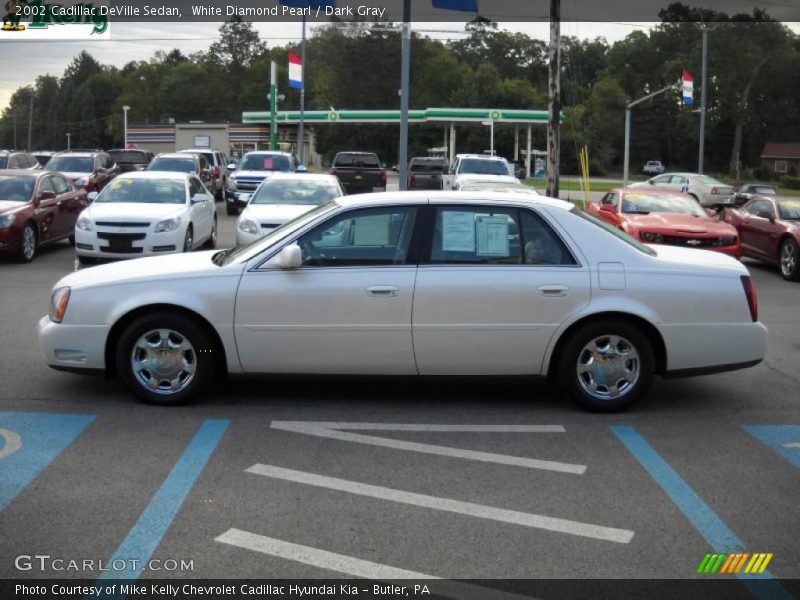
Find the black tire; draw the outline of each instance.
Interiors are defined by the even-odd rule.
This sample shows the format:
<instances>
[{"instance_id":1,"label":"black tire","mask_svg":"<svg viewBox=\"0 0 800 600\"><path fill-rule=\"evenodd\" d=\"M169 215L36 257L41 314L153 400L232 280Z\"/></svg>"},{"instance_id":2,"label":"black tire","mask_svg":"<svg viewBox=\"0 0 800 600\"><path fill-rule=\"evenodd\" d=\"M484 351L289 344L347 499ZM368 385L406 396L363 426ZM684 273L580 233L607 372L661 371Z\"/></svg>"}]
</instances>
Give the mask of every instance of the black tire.
<instances>
[{"instance_id":1,"label":"black tire","mask_svg":"<svg viewBox=\"0 0 800 600\"><path fill-rule=\"evenodd\" d=\"M131 393L145 403L168 406L188 403L212 387L217 371L216 351L212 337L206 330L191 319L178 313L158 312L139 317L126 327L119 339L115 359L117 372ZM134 353L137 342L148 333L160 330L169 330L188 341L193 351L183 353L182 358L194 366L194 373L177 392L171 393L159 384L159 392L145 386L144 379L158 380L159 373L143 370L140 375L135 375L132 364L136 358ZM142 353L141 348L135 352ZM170 337L173 341L179 339Z\"/></svg>"},{"instance_id":2,"label":"black tire","mask_svg":"<svg viewBox=\"0 0 800 600\"><path fill-rule=\"evenodd\" d=\"M75 246L75 237L74 235L70 235L68 238L68 243L69 241L70 246Z\"/></svg>"},{"instance_id":3,"label":"black tire","mask_svg":"<svg viewBox=\"0 0 800 600\"><path fill-rule=\"evenodd\" d=\"M236 216L240 213L239 212L238 208L232 203L226 203L226 214L230 216Z\"/></svg>"},{"instance_id":4,"label":"black tire","mask_svg":"<svg viewBox=\"0 0 800 600\"><path fill-rule=\"evenodd\" d=\"M19 238L19 247L17 251L17 261L24 263L29 263L35 258L38 247L38 237L36 228L34 224L30 222L25 224Z\"/></svg>"},{"instance_id":5,"label":"black tire","mask_svg":"<svg viewBox=\"0 0 800 600\"><path fill-rule=\"evenodd\" d=\"M78 255L77 257L78 263L82 266L88 266L96 264L96 260L94 257L90 257Z\"/></svg>"},{"instance_id":6,"label":"black tire","mask_svg":"<svg viewBox=\"0 0 800 600\"><path fill-rule=\"evenodd\" d=\"M190 223L187 228L182 252L183 251L184 253L193 251L194 240L193 237L193 227L191 223Z\"/></svg>"},{"instance_id":7,"label":"black tire","mask_svg":"<svg viewBox=\"0 0 800 600\"><path fill-rule=\"evenodd\" d=\"M780 245L778 261L781 274L784 279L788 281L800 281L800 251L795 241L791 238L787 238Z\"/></svg>"},{"instance_id":8,"label":"black tire","mask_svg":"<svg viewBox=\"0 0 800 600\"><path fill-rule=\"evenodd\" d=\"M640 400L645 395L653 380L655 365L654 351L648 338L634 325L626 321L617 319L591 322L573 333L564 345L556 358L557 380L562 391L586 410L594 412L618 412L628 408ZM623 389L616 396L612 391L612 387L595 380L591 373L578 374L579 361L587 365L590 357L594 363L594 356L586 349L592 342L602 341L613 336L620 338L613 346L616 350L629 353L631 349L639 356L636 361L630 353L627 359L618 357L616 361L607 367L619 370L611 375L616 379L615 384ZM634 367L639 376L632 382L626 377L633 377L629 373ZM596 394L591 394L584 386L591 388L594 384ZM603 372L604 378L609 374Z\"/></svg>"},{"instance_id":9,"label":"black tire","mask_svg":"<svg viewBox=\"0 0 800 600\"><path fill-rule=\"evenodd\" d=\"M219 189L214 192L215 200L215 202L221 202L225 200L224 191L223 187Z\"/></svg>"},{"instance_id":10,"label":"black tire","mask_svg":"<svg viewBox=\"0 0 800 600\"><path fill-rule=\"evenodd\" d=\"M208 249L212 249L216 247L217 239L217 234L218 222L216 214L213 219L212 230L211 237L203 243L203 248Z\"/></svg>"}]
</instances>

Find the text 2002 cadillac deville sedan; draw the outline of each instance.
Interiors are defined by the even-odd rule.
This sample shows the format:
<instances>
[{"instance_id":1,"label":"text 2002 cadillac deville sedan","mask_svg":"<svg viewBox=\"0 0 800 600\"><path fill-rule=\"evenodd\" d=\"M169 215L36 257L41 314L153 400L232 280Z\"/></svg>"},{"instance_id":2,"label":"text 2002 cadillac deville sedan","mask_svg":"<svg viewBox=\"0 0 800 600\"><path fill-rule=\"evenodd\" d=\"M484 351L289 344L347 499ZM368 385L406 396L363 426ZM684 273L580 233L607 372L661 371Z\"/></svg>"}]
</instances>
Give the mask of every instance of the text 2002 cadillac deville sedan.
<instances>
[{"instance_id":1,"label":"text 2002 cadillac deville sedan","mask_svg":"<svg viewBox=\"0 0 800 600\"><path fill-rule=\"evenodd\" d=\"M549 375L565 393L588 410L618 411L643 398L655 375L678 376L736 369L758 364L766 353L766 327L758 321L756 294L745 266L721 253L685 248L647 246L563 201L510 193L390 193L340 198L300 216L252 244L238 249L150 258L90 268L66 276L54 287L50 313L39 324L40 347L48 364L56 369L116 373L140 400L162 404L187 402L226 374L285 373L395 375Z\"/></svg>"}]
</instances>

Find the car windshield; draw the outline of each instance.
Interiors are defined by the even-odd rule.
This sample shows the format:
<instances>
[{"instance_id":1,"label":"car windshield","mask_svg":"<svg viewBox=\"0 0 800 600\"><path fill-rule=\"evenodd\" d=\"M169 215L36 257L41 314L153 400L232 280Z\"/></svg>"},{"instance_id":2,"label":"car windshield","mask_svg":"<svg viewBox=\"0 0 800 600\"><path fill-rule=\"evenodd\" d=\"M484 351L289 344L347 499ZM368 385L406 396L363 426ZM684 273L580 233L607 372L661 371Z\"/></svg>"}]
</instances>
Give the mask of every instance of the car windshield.
<instances>
[{"instance_id":1,"label":"car windshield","mask_svg":"<svg viewBox=\"0 0 800 600\"><path fill-rule=\"evenodd\" d=\"M224 266L230 264L236 260L246 261L256 256L279 240L291 234L322 215L339 207L336 202L329 202L302 214L271 231L266 235L248 244L232 249L223 250L215 254L212 259L217 266Z\"/></svg>"},{"instance_id":2,"label":"car windshield","mask_svg":"<svg viewBox=\"0 0 800 600\"><path fill-rule=\"evenodd\" d=\"M503 175L508 176L510 173L507 165L504 161L494 160L470 159L463 159L457 173L485 174L488 175Z\"/></svg>"},{"instance_id":3,"label":"car windshield","mask_svg":"<svg viewBox=\"0 0 800 600\"><path fill-rule=\"evenodd\" d=\"M240 170L273 171L289 172L292 168L288 157L278 154L246 154L238 168Z\"/></svg>"},{"instance_id":4,"label":"car windshield","mask_svg":"<svg viewBox=\"0 0 800 600\"><path fill-rule=\"evenodd\" d=\"M113 150L108 152L117 164L140 164L148 162L145 154L141 151L121 151L119 150L115 151Z\"/></svg>"},{"instance_id":5,"label":"car windshield","mask_svg":"<svg viewBox=\"0 0 800 600\"><path fill-rule=\"evenodd\" d=\"M716 186L727 186L724 183L712 177L705 175L700 175L699 180L703 183L707 185Z\"/></svg>"},{"instance_id":6,"label":"car windshield","mask_svg":"<svg viewBox=\"0 0 800 600\"><path fill-rule=\"evenodd\" d=\"M592 223L617 238L632 246L642 252L651 256L656 256L657 252L653 249L639 242L628 234L606 222L574 206L570 212Z\"/></svg>"},{"instance_id":7,"label":"car windshield","mask_svg":"<svg viewBox=\"0 0 800 600\"><path fill-rule=\"evenodd\" d=\"M122 177L117 177L106 187L96 199L94 203L141 203L164 204L184 204L186 200L185 181L178 179L138 179Z\"/></svg>"},{"instance_id":8,"label":"car windshield","mask_svg":"<svg viewBox=\"0 0 800 600\"><path fill-rule=\"evenodd\" d=\"M319 205L327 203L341 195L338 188L334 183L325 181L280 179L271 179L266 181L260 186L251 200L249 204L268 205Z\"/></svg>"},{"instance_id":9,"label":"car windshield","mask_svg":"<svg viewBox=\"0 0 800 600\"><path fill-rule=\"evenodd\" d=\"M51 159L45 166L45 170L67 172L77 172L90 173L93 171L94 161L92 157L86 156L64 156L58 157L58 156Z\"/></svg>"},{"instance_id":10,"label":"car windshield","mask_svg":"<svg viewBox=\"0 0 800 600\"><path fill-rule=\"evenodd\" d=\"M752 193L764 195L776 195L777 191L774 187L768 186L752 186L750 189Z\"/></svg>"},{"instance_id":11,"label":"car windshield","mask_svg":"<svg viewBox=\"0 0 800 600\"><path fill-rule=\"evenodd\" d=\"M444 162L439 160L412 160L409 166L409 171L414 172L426 172L441 173L444 168Z\"/></svg>"},{"instance_id":12,"label":"car windshield","mask_svg":"<svg viewBox=\"0 0 800 600\"><path fill-rule=\"evenodd\" d=\"M25 202L29 202L33 194L34 184L34 178L22 176L0 176L0 201Z\"/></svg>"},{"instance_id":13,"label":"car windshield","mask_svg":"<svg viewBox=\"0 0 800 600\"><path fill-rule=\"evenodd\" d=\"M6 168L8 163L8 157L2 156L4 157L0 157L0 168Z\"/></svg>"},{"instance_id":14,"label":"car windshield","mask_svg":"<svg viewBox=\"0 0 800 600\"><path fill-rule=\"evenodd\" d=\"M790 199L780 199L778 203L782 220L800 220L800 198L794 198Z\"/></svg>"},{"instance_id":15,"label":"car windshield","mask_svg":"<svg viewBox=\"0 0 800 600\"><path fill-rule=\"evenodd\" d=\"M694 198L681 195L625 193L623 197L622 212L630 214L669 213L685 214L700 217L708 217Z\"/></svg>"},{"instance_id":16,"label":"car windshield","mask_svg":"<svg viewBox=\"0 0 800 600\"><path fill-rule=\"evenodd\" d=\"M190 158L168 157L156 157L150 164L147 170L150 171L167 171L191 173L196 173L196 165L194 159Z\"/></svg>"}]
</instances>

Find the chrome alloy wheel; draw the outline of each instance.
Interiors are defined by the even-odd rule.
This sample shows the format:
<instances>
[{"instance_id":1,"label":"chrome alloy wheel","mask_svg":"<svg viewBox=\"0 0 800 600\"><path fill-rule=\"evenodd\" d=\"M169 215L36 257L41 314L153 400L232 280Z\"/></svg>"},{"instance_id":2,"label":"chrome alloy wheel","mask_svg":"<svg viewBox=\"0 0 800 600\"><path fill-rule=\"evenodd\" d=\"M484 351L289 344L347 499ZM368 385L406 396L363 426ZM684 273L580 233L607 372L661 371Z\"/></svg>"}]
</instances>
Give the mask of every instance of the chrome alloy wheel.
<instances>
[{"instance_id":1,"label":"chrome alloy wheel","mask_svg":"<svg viewBox=\"0 0 800 600\"><path fill-rule=\"evenodd\" d=\"M174 394L187 388L195 377L197 366L197 354L189 340L178 332L168 329L158 329L146 332L134 344L130 360L131 369L137 382L152 393L167 395Z\"/></svg>"},{"instance_id":2,"label":"chrome alloy wheel","mask_svg":"<svg viewBox=\"0 0 800 600\"><path fill-rule=\"evenodd\" d=\"M639 378L641 367L641 361L638 353L634 346L625 338L614 335L605 335L596 338L585 345L579 354L576 368L578 380L583 390L592 397L601 400L612 400L625 395L633 389Z\"/></svg>"},{"instance_id":3,"label":"chrome alloy wheel","mask_svg":"<svg viewBox=\"0 0 800 600\"><path fill-rule=\"evenodd\" d=\"M23 258L27 261L30 261L34 256L36 248L36 235L34 229L29 225L24 228L21 241Z\"/></svg>"},{"instance_id":4,"label":"chrome alloy wheel","mask_svg":"<svg viewBox=\"0 0 800 600\"><path fill-rule=\"evenodd\" d=\"M785 242L782 247L780 261L781 270L784 277L792 277L796 273L798 258L798 250L796 245L790 242Z\"/></svg>"}]
</instances>

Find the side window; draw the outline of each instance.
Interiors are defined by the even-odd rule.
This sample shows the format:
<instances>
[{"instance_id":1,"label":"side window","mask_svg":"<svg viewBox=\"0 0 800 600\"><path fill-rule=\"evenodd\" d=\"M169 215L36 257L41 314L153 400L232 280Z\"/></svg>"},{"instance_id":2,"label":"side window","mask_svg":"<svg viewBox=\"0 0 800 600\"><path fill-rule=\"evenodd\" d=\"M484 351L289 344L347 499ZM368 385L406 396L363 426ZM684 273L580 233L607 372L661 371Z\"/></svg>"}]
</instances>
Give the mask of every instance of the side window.
<instances>
[{"instance_id":1,"label":"side window","mask_svg":"<svg viewBox=\"0 0 800 600\"><path fill-rule=\"evenodd\" d=\"M522 225L522 241L524 252L524 264L555 265L577 265L576 261L563 242L550 225L545 222L538 214L528 210L523 210L521 219Z\"/></svg>"},{"instance_id":2,"label":"side window","mask_svg":"<svg viewBox=\"0 0 800 600\"><path fill-rule=\"evenodd\" d=\"M335 216L299 238L298 242L303 252L304 266L367 266L405 264L408 257L409 248L416 218L417 208L412 206L404 207L385 207L356 210Z\"/></svg>"},{"instance_id":3,"label":"side window","mask_svg":"<svg viewBox=\"0 0 800 600\"><path fill-rule=\"evenodd\" d=\"M763 211L767 211L771 212L770 209L769 203L763 200L759 200L750 203L747 207L747 212L753 215L758 215L758 213Z\"/></svg>"},{"instance_id":4,"label":"side window","mask_svg":"<svg viewBox=\"0 0 800 600\"><path fill-rule=\"evenodd\" d=\"M608 193L602 198L601 203L606 205L617 206L618 202L617 197L615 193Z\"/></svg>"},{"instance_id":5,"label":"side window","mask_svg":"<svg viewBox=\"0 0 800 600\"><path fill-rule=\"evenodd\" d=\"M670 182L671 176L667 175L663 175L658 177L657 177L653 180L655 184L660 185L666 184Z\"/></svg>"},{"instance_id":6,"label":"side window","mask_svg":"<svg viewBox=\"0 0 800 600\"><path fill-rule=\"evenodd\" d=\"M199 193L205 193L205 189L203 185L200 180L195 177L190 177L189 183L190 197L195 197L193 196Z\"/></svg>"},{"instance_id":7,"label":"side window","mask_svg":"<svg viewBox=\"0 0 800 600\"><path fill-rule=\"evenodd\" d=\"M61 176L56 174L49 178L52 182L55 190L57 194L61 194L68 193L72 191L72 189L67 181Z\"/></svg>"},{"instance_id":8,"label":"side window","mask_svg":"<svg viewBox=\"0 0 800 600\"><path fill-rule=\"evenodd\" d=\"M522 247L518 222L518 211L513 208L483 206L441 206L436 208L434 220L434 229L430 257L430 263L483 264L521 264L523 260Z\"/></svg>"},{"instance_id":9,"label":"side window","mask_svg":"<svg viewBox=\"0 0 800 600\"><path fill-rule=\"evenodd\" d=\"M47 191L55 193L55 190L52 183L52 177L44 177L40 182L38 192L39 197L43 192Z\"/></svg>"},{"instance_id":10,"label":"side window","mask_svg":"<svg viewBox=\"0 0 800 600\"><path fill-rule=\"evenodd\" d=\"M11 155L8 160L7 168L12 169L20 168L20 164L18 159L18 155Z\"/></svg>"}]
</instances>

